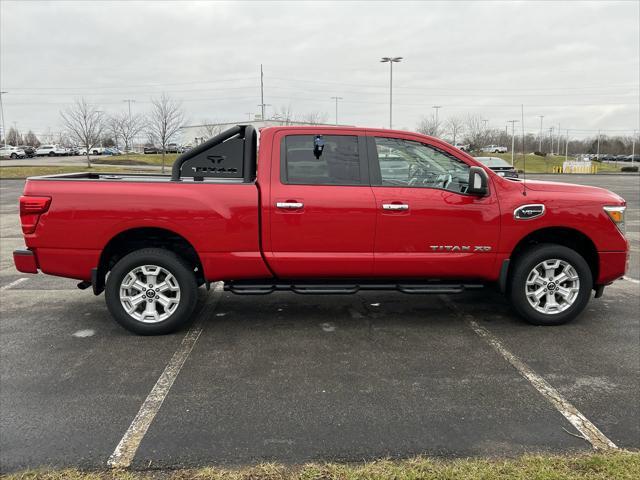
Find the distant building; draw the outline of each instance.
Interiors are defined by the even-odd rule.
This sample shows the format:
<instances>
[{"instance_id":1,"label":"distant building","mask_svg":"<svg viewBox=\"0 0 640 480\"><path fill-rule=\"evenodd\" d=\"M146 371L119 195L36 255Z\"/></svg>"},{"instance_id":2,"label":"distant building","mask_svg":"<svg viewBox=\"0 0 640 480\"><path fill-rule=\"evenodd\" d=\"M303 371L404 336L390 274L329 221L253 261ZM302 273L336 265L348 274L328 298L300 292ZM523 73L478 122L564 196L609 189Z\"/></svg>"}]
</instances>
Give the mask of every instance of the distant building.
<instances>
[{"instance_id":1,"label":"distant building","mask_svg":"<svg viewBox=\"0 0 640 480\"><path fill-rule=\"evenodd\" d=\"M266 120L258 120L195 125L187 125L180 128L180 143L183 145L190 145L195 146L200 144L221 132L236 125L250 125L257 129L272 126L302 125L333 126L336 124L322 124L306 122L302 122L289 120L268 119Z\"/></svg>"}]
</instances>

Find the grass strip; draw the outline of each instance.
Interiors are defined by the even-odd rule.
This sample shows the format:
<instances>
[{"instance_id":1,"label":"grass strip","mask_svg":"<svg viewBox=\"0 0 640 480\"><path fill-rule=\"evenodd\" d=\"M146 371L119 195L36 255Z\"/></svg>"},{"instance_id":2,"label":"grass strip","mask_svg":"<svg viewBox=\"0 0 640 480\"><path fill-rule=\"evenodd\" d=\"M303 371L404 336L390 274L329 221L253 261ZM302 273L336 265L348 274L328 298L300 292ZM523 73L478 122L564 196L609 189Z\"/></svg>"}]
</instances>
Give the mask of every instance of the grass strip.
<instances>
[{"instance_id":1,"label":"grass strip","mask_svg":"<svg viewBox=\"0 0 640 480\"><path fill-rule=\"evenodd\" d=\"M603 480L607 479L630 480L640 479L640 452L617 451L558 455L530 454L508 459L483 459L475 458L446 460L421 457L404 460L383 460L354 464L326 463L312 463L296 466L286 466L273 463L266 463L253 466L234 469L211 467L196 469L129 471L103 471L85 472L75 469L57 470L45 469L28 471L2 476L7 480L200 480L366 480L383 479L406 480L467 480L471 479L494 480Z\"/></svg>"}]
</instances>

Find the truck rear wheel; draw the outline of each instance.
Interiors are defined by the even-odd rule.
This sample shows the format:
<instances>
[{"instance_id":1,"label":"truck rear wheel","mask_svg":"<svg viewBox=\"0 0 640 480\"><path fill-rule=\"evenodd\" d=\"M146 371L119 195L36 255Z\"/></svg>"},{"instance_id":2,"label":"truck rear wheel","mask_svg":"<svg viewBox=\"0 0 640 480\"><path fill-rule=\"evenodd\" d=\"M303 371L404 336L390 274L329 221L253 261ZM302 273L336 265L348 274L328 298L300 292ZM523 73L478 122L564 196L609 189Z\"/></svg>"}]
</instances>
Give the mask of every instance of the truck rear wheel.
<instances>
[{"instance_id":1,"label":"truck rear wheel","mask_svg":"<svg viewBox=\"0 0 640 480\"><path fill-rule=\"evenodd\" d=\"M593 284L592 273L585 259L577 252L564 246L552 244L542 244L532 248L523 254L516 262L512 276L509 294L512 306L528 322L537 325L558 325L568 322L581 313L588 303Z\"/></svg>"},{"instance_id":2,"label":"truck rear wheel","mask_svg":"<svg viewBox=\"0 0 640 480\"><path fill-rule=\"evenodd\" d=\"M122 326L128 330L141 335L156 335L174 332L189 322L197 301L197 284L193 270L177 255L167 250L156 248L148 248L135 251L127 255L117 262L108 276L105 291L106 304L114 319Z\"/></svg>"}]
</instances>

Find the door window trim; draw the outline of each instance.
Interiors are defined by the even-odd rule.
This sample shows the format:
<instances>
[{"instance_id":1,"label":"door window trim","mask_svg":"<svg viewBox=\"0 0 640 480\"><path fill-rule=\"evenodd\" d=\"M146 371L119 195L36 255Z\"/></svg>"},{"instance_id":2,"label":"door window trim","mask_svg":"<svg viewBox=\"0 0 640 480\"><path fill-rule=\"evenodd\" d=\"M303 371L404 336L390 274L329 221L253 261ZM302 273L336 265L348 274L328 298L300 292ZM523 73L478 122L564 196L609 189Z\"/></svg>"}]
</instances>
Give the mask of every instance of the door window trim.
<instances>
[{"instance_id":1,"label":"door window trim","mask_svg":"<svg viewBox=\"0 0 640 480\"><path fill-rule=\"evenodd\" d=\"M360 182L351 184L334 184L312 183L307 183L289 182L287 175L287 164L286 153L287 155L286 140L288 137L301 135L310 136L315 136L317 134L305 132L284 135L280 141L280 183L284 185L316 186L319 187L370 187L370 179L369 168L370 164L368 160L367 149L367 137L361 134L323 133L318 134L324 136L333 136L356 137L358 145L358 155L360 171Z\"/></svg>"}]
</instances>

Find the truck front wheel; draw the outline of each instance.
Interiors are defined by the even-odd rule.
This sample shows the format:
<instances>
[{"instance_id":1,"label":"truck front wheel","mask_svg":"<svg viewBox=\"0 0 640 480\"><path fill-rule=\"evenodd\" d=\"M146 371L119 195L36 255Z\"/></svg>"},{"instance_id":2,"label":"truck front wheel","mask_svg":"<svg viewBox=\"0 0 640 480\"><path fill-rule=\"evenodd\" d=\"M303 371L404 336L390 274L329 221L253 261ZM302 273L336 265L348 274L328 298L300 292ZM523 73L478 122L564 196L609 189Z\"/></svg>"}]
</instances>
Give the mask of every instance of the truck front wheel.
<instances>
[{"instance_id":1,"label":"truck front wheel","mask_svg":"<svg viewBox=\"0 0 640 480\"><path fill-rule=\"evenodd\" d=\"M593 285L592 273L585 259L577 252L564 246L552 244L541 244L530 249L517 259L512 275L509 294L512 305L516 311L530 323L537 325L559 325L574 319L587 305Z\"/></svg>"},{"instance_id":2,"label":"truck front wheel","mask_svg":"<svg viewBox=\"0 0 640 480\"><path fill-rule=\"evenodd\" d=\"M156 335L174 332L189 322L197 301L197 285L194 273L184 260L172 252L157 248L148 248L135 251L121 258L108 275L105 291L105 297L108 309L116 321L128 330L141 335Z\"/></svg>"}]
</instances>

